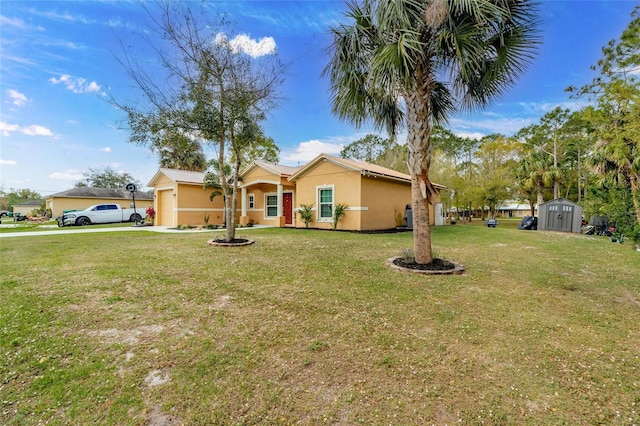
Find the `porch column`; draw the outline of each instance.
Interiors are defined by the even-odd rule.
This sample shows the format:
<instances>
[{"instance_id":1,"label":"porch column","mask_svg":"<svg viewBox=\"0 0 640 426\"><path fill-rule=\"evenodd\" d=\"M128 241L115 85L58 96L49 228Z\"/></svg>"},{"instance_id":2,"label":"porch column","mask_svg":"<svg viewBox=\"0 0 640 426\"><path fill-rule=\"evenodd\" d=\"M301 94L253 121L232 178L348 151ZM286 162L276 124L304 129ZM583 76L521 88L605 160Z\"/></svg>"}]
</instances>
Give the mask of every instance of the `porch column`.
<instances>
[{"instance_id":1,"label":"porch column","mask_svg":"<svg viewBox=\"0 0 640 426\"><path fill-rule=\"evenodd\" d=\"M248 223L249 219L247 216L247 191L245 187L241 187L241 201L240 199L241 206L241 214L239 220L239 224L244 226Z\"/></svg>"},{"instance_id":2,"label":"porch column","mask_svg":"<svg viewBox=\"0 0 640 426\"><path fill-rule=\"evenodd\" d=\"M247 192L245 187L242 187L241 190L241 216L247 216Z\"/></svg>"},{"instance_id":3,"label":"porch column","mask_svg":"<svg viewBox=\"0 0 640 426\"><path fill-rule=\"evenodd\" d=\"M278 183L277 188L277 216L279 217L283 216L283 211L282 207L283 199L283 185Z\"/></svg>"},{"instance_id":4,"label":"porch column","mask_svg":"<svg viewBox=\"0 0 640 426\"><path fill-rule=\"evenodd\" d=\"M279 227L284 227L285 225L285 218L283 215L283 185L278 183L277 188L277 212L276 225Z\"/></svg>"}]
</instances>

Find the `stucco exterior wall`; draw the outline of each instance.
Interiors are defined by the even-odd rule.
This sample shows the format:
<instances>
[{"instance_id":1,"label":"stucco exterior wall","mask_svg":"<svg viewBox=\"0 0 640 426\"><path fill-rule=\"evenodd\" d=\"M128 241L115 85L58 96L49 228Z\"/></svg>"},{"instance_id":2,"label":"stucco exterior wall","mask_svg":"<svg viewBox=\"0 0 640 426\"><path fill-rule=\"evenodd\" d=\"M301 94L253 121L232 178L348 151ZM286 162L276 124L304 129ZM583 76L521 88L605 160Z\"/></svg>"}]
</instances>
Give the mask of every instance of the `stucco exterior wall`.
<instances>
[{"instance_id":1,"label":"stucco exterior wall","mask_svg":"<svg viewBox=\"0 0 640 426\"><path fill-rule=\"evenodd\" d=\"M391 229L397 227L396 219L404 217L406 204L411 204L411 186L409 182L388 181L380 178L362 177L362 197L363 205L367 209L362 211L362 225L361 230L374 230Z\"/></svg>"},{"instance_id":2,"label":"stucco exterior wall","mask_svg":"<svg viewBox=\"0 0 640 426\"><path fill-rule=\"evenodd\" d=\"M283 193L291 193L294 200L294 214L295 212L295 185L287 179L262 168L263 167L256 167L243 177L243 184L246 190L246 198L243 200L239 200L238 207L240 213L243 202L246 206L247 218L257 224L276 225L276 218L267 216L266 199L267 195L277 195L278 184L281 184L283 188ZM249 204L249 198L253 195L254 204L252 208ZM240 198L242 193L240 190L239 194Z\"/></svg>"},{"instance_id":3,"label":"stucco exterior wall","mask_svg":"<svg viewBox=\"0 0 640 426\"><path fill-rule=\"evenodd\" d=\"M177 212L175 226L180 225L202 225L209 224L222 225L224 222L224 203L222 195L215 196L213 201L210 201L210 195L216 189L204 189L202 185L187 184L179 183L177 187L175 204ZM208 222L204 219L208 218Z\"/></svg>"},{"instance_id":4,"label":"stucco exterior wall","mask_svg":"<svg viewBox=\"0 0 640 426\"><path fill-rule=\"evenodd\" d=\"M31 216L32 211L40 208L40 205L14 205L13 208L13 214L16 215Z\"/></svg>"},{"instance_id":5,"label":"stucco exterior wall","mask_svg":"<svg viewBox=\"0 0 640 426\"><path fill-rule=\"evenodd\" d=\"M46 207L52 209L52 217L56 218L61 215L67 210L83 210L93 205L98 204L117 203L123 208L129 208L132 201L131 199L96 198L71 198L55 197L46 200ZM153 201L149 200L140 200L136 199L136 209L146 210L147 207L153 205Z\"/></svg>"},{"instance_id":6,"label":"stucco exterior wall","mask_svg":"<svg viewBox=\"0 0 640 426\"><path fill-rule=\"evenodd\" d=\"M332 187L334 206L339 203L346 204L349 208L338 224L338 229L349 230L360 230L362 217L361 182L361 177L359 172L346 169L330 162L325 161L303 175L296 180L296 191L295 210L302 204L314 204L314 215L310 227L325 229L332 229L332 220L318 220L319 211L318 188L323 187ZM295 222L297 227L305 227L300 217L296 213Z\"/></svg>"},{"instance_id":7,"label":"stucco exterior wall","mask_svg":"<svg viewBox=\"0 0 640 426\"><path fill-rule=\"evenodd\" d=\"M253 220L255 224L263 224L272 225L275 223L275 219L266 217L266 195L277 195L277 187L272 184L256 184L246 188L247 199L241 201L247 205L247 215L249 219ZM253 209L249 207L248 200L251 195L253 195L254 204ZM239 202L239 209L241 209L241 205Z\"/></svg>"}]
</instances>

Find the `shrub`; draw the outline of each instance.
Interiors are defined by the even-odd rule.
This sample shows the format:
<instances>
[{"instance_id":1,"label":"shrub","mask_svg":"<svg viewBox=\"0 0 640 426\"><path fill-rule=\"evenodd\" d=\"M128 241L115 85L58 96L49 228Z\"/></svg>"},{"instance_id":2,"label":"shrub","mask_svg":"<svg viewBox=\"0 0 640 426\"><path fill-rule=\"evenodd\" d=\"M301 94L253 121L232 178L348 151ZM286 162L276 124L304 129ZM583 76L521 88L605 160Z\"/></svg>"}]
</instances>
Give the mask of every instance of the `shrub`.
<instances>
[{"instance_id":1,"label":"shrub","mask_svg":"<svg viewBox=\"0 0 640 426\"><path fill-rule=\"evenodd\" d=\"M298 208L297 212L300 216L301 220L305 223L305 227L308 228L313 216L313 203L311 204L301 204L299 210Z\"/></svg>"},{"instance_id":2,"label":"shrub","mask_svg":"<svg viewBox=\"0 0 640 426\"><path fill-rule=\"evenodd\" d=\"M333 219L333 230L336 230L339 221L346 212L347 208L349 207L345 204L339 203L334 206Z\"/></svg>"}]
</instances>

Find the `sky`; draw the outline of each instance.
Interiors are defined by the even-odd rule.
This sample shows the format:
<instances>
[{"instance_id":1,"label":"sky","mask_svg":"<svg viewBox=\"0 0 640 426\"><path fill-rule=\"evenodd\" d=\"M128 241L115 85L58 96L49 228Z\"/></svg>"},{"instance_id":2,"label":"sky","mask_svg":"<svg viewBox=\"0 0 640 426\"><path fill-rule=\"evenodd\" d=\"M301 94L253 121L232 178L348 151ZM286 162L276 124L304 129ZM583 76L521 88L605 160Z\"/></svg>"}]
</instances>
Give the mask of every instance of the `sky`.
<instances>
[{"instance_id":1,"label":"sky","mask_svg":"<svg viewBox=\"0 0 640 426\"><path fill-rule=\"evenodd\" d=\"M45 196L73 188L90 170L110 169L128 173L145 186L158 170L158 156L144 147L130 143L124 114L105 100L109 97L135 102L136 91L117 59L122 56L121 40L134 57L142 48L133 34L148 34L148 16L139 1L112 0L41 1L1 0L0 8L0 191L29 189ZM281 148L280 163L293 166L306 163L320 153L337 155L344 146L375 130L365 125L358 129L331 114L329 82L320 75L329 58L328 48L331 43L329 28L343 22L346 5L343 0L225 1L206 1L211 17L220 12L228 17L238 38L231 39L239 48L255 56L276 51L280 58L291 65L279 92L280 101L277 108L270 112L264 125L265 132ZM630 14L638 1L616 0L542 0L540 4L541 35L543 40L537 56L527 71L503 97L481 111L459 113L452 116L447 127L457 135L475 137L496 133L510 135L538 120L557 106L574 110L584 105L585 100L571 99L564 88L590 82L595 74L589 69L601 56L601 49L611 39L618 38L631 20ZM211 160L215 152L205 145L205 155Z\"/></svg>"}]
</instances>

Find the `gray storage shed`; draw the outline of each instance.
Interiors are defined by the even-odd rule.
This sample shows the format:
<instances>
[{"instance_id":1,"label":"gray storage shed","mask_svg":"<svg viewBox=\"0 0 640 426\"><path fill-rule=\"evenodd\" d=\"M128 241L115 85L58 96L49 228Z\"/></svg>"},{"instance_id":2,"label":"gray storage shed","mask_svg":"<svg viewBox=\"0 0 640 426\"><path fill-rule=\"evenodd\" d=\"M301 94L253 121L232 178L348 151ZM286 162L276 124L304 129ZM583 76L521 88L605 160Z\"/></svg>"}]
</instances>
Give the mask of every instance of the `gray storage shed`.
<instances>
[{"instance_id":1,"label":"gray storage shed","mask_svg":"<svg viewBox=\"0 0 640 426\"><path fill-rule=\"evenodd\" d=\"M567 232L573 232L577 233L581 232L581 228L582 214L583 210L581 206L563 198L559 198L544 203L539 206L538 230L549 230Z\"/></svg>"}]
</instances>

